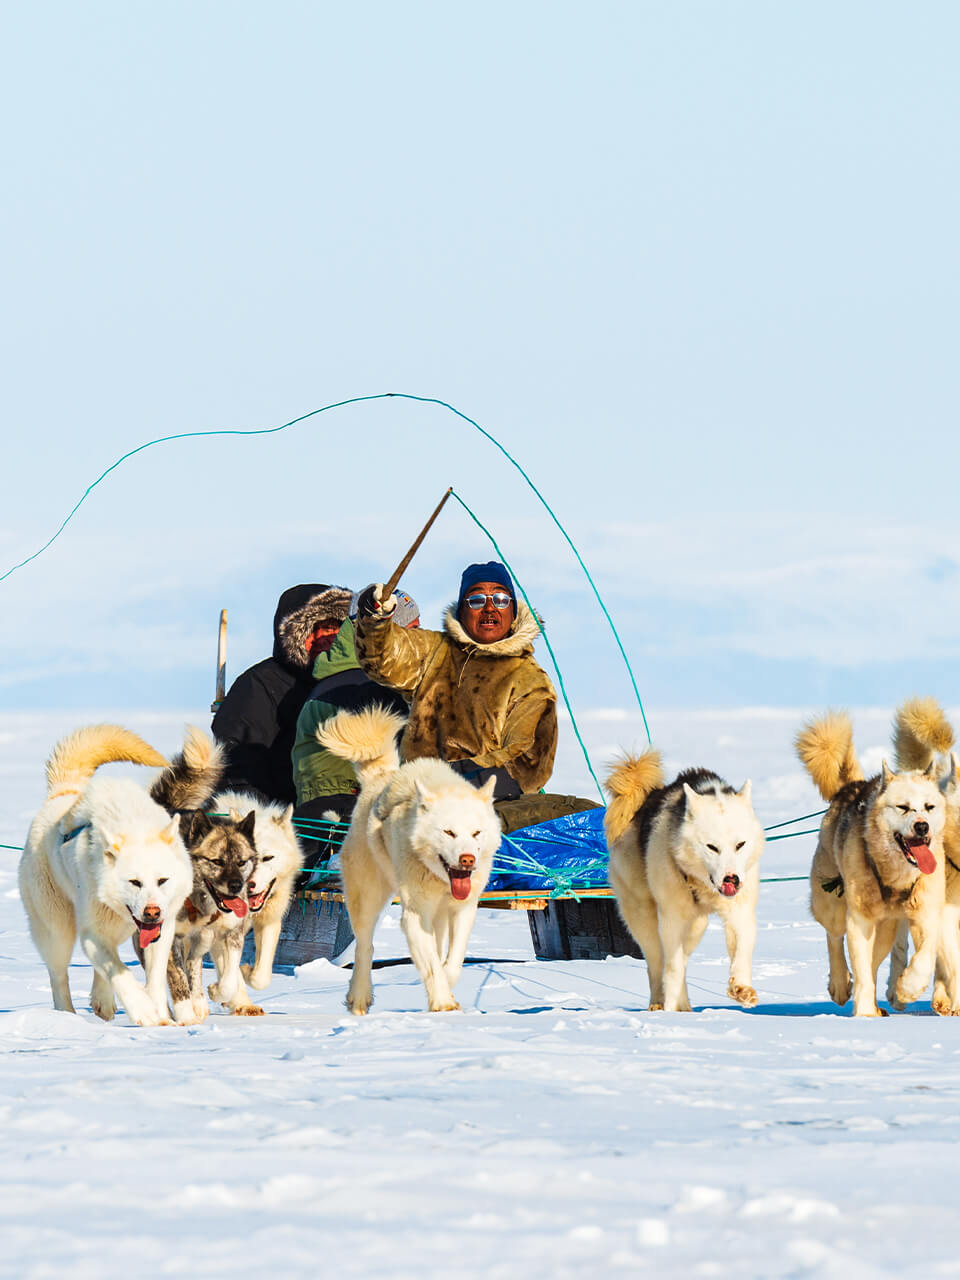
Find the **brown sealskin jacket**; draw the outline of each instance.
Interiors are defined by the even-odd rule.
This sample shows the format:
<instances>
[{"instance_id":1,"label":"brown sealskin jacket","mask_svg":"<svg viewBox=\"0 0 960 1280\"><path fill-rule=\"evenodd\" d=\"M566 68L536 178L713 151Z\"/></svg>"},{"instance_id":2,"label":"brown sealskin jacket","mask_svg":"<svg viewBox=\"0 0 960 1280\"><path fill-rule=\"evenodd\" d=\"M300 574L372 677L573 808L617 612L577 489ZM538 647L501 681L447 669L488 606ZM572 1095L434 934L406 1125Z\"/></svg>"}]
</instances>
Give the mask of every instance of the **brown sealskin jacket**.
<instances>
[{"instance_id":1,"label":"brown sealskin jacket","mask_svg":"<svg viewBox=\"0 0 960 1280\"><path fill-rule=\"evenodd\" d=\"M490 644L478 644L471 640L458 620L456 603L446 610L443 631L401 628L392 622L372 617L357 619L356 650L361 667L374 681L413 696L409 719L400 745L403 761L434 755L451 763L471 759L480 769L505 767L524 793L537 792L551 777L558 733L555 691L550 680L533 658L533 644L539 633L537 622L523 601L517 601L517 616L507 637Z\"/></svg>"}]
</instances>

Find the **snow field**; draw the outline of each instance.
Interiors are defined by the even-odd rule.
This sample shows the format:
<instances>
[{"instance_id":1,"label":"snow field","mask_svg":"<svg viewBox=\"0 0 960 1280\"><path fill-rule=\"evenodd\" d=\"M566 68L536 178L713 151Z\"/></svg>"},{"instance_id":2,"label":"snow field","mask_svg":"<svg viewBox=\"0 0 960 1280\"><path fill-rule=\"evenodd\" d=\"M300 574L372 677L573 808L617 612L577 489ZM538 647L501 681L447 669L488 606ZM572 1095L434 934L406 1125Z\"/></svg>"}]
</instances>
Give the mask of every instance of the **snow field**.
<instances>
[{"instance_id":1,"label":"snow field","mask_svg":"<svg viewBox=\"0 0 960 1280\"><path fill-rule=\"evenodd\" d=\"M252 1020L215 1015L201 1027L144 1029L99 1021L88 1011L89 966L77 959L70 974L79 1017L53 1012L45 970L31 944L16 889L17 852L2 850L0 862L0 1275L35 1278L246 1274L266 1267L279 1276L597 1277L638 1272L651 1276L823 1277L930 1276L960 1273L952 1229L959 1217L952 1176L960 1112L960 1027L920 1006L888 1019L855 1021L828 1001L823 931L808 916L804 883L764 884L754 974L761 1004L749 1013L730 1005L723 933L713 924L689 967L695 1014L648 1014L645 966L633 959L549 964L533 961L524 912L481 912L458 993L462 1014L427 1015L422 985L409 964L375 971L375 1010L364 1020L345 1013L346 972L322 960L276 978L261 1000L269 1016ZM790 741L801 712L663 715L668 769L695 762L715 767L736 785L751 774L762 821L777 821L822 807L792 756ZM0 842L18 843L42 794L42 763L55 738L83 720L0 715ZM596 761L637 742L637 717L607 713L582 718ZM770 844L762 863L764 876L801 874L809 863L813 837ZM165 751L174 749L185 717L125 716L123 720ZM857 714L858 744L869 765L887 746L889 712ZM378 929L378 957L404 956L403 937L393 910ZM556 789L582 791L575 744L561 754Z\"/></svg>"}]
</instances>

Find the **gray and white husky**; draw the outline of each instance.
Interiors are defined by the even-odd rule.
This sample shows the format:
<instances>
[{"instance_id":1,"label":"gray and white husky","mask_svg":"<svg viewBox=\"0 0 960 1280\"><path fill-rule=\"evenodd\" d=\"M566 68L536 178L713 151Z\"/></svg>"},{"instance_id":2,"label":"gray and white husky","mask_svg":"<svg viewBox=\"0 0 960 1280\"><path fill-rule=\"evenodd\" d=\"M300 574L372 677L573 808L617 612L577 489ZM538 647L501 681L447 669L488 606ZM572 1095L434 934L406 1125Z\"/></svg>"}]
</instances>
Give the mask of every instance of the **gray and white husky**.
<instances>
[{"instance_id":1,"label":"gray and white husky","mask_svg":"<svg viewBox=\"0 0 960 1280\"><path fill-rule=\"evenodd\" d=\"M249 912L249 883L253 879L257 862L254 834L256 815L251 804L245 816L233 809L226 815L219 814L212 793L222 775L224 760L222 749L201 731L190 727L182 750L151 787L151 795L171 812L180 814L181 833L192 863L193 885L178 916L167 972L174 1015L179 1023L199 1022L208 1016L209 1007L202 983L203 957L211 952L220 963L221 972L216 996L232 1013L263 1014L263 1010L249 1001L240 974L240 959Z\"/></svg>"},{"instance_id":2,"label":"gray and white husky","mask_svg":"<svg viewBox=\"0 0 960 1280\"><path fill-rule=\"evenodd\" d=\"M752 957L756 935L756 909L759 881L758 860L764 848L764 835L751 806L749 780L738 793L708 769L687 769L668 785L664 785L659 753L651 749L637 757L625 757L609 776L606 786L613 797L606 813L605 827L609 852L609 877L622 917L642 950L648 966L651 1009L690 1011L685 972L689 958L700 941L711 913L717 913L723 921L730 960L728 995L746 1008L756 1006L757 996L752 984Z\"/></svg>"},{"instance_id":3,"label":"gray and white husky","mask_svg":"<svg viewBox=\"0 0 960 1280\"><path fill-rule=\"evenodd\" d=\"M223 748L199 729L189 728L183 750L157 780L151 793L172 812L179 812L192 821L194 811L203 810L238 820L241 814L253 815L252 842L258 854L242 895L248 911L239 917L240 928L217 928L208 943L220 978L209 987L210 998L224 1002L235 1013L255 1014L263 1011L250 1000L243 978L258 990L269 985L277 943L303 857L292 822L293 806L279 806L240 792L217 791L226 765ZM253 966L238 966L244 934L252 927L256 942L256 959ZM203 1016L207 1006L201 992L196 999L198 1016ZM204 892L199 883L190 903L195 908ZM203 832L193 831L198 841Z\"/></svg>"}]
</instances>

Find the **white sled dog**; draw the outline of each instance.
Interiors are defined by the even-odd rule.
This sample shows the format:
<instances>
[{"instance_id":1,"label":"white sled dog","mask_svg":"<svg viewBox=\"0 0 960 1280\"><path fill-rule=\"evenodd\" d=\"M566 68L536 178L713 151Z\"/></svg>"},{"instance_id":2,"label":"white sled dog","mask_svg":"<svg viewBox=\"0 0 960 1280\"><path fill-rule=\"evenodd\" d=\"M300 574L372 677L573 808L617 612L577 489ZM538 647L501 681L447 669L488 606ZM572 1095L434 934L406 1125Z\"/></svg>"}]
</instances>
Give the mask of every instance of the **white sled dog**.
<instances>
[{"instance_id":1,"label":"white sled dog","mask_svg":"<svg viewBox=\"0 0 960 1280\"><path fill-rule=\"evenodd\" d=\"M19 866L19 886L33 939L48 969L55 1009L74 1012L68 981L68 968L76 936L94 969L90 1004L100 1018L111 1019L118 1001L139 1026L168 1022L166 971L178 912L192 884L192 868L179 833L179 824L133 780L93 776L100 765L117 760L162 767L168 762L134 733L116 725L97 725L80 729L57 744L46 765L48 796L32 824ZM119 958L118 947L135 932L145 953L146 990Z\"/></svg>"},{"instance_id":2,"label":"white sled dog","mask_svg":"<svg viewBox=\"0 0 960 1280\"><path fill-rule=\"evenodd\" d=\"M901 1005L921 998L931 979L937 954L944 901L943 834L946 804L936 782L934 763L927 770L892 773L883 761L881 775L865 780L854 748L851 719L845 713L828 713L804 726L796 737L797 753L829 807L824 817L810 873L812 914L826 931L829 961L829 995L840 1006L850 998L852 973L853 1013L857 1016L882 1016L875 997L878 967L891 951L900 921L907 921L917 952L895 983L894 998ZM949 987L956 983L956 973L945 976Z\"/></svg>"},{"instance_id":3,"label":"white sled dog","mask_svg":"<svg viewBox=\"0 0 960 1280\"><path fill-rule=\"evenodd\" d=\"M913 698L898 709L894 722L894 741L897 770L928 770L936 761L940 788L945 798L946 812L943 842L945 865L945 904L941 919L941 933L931 1007L941 1015L960 1015L960 993L957 979L949 985L949 974L960 972L960 788L958 784L958 759L955 752L946 757L954 742L954 729L934 698ZM907 964L909 931L905 920L900 922L891 956L887 995L894 1007L903 1007L896 997L897 983Z\"/></svg>"},{"instance_id":4,"label":"white sled dog","mask_svg":"<svg viewBox=\"0 0 960 1280\"><path fill-rule=\"evenodd\" d=\"M393 894L400 894L402 925L411 955L426 988L430 1012L458 1009L452 990L460 975L479 899L489 876L502 831L492 803L494 778L477 790L440 759L421 758L401 766L395 741L405 719L377 707L355 713L341 711L317 731L317 739L328 750L355 765L361 789L341 853L345 897L356 940L354 968L345 1001L353 1014L366 1015L372 1002L373 935L378 917Z\"/></svg>"},{"instance_id":5,"label":"white sled dog","mask_svg":"<svg viewBox=\"0 0 960 1280\"><path fill-rule=\"evenodd\" d=\"M621 916L642 950L648 966L651 1010L690 1011L686 980L687 962L703 935L710 914L716 912L723 921L730 964L728 995L746 1008L758 1004L752 981L752 957L756 935L756 910L759 882L758 860L764 848L764 835L751 806L749 780L738 793L708 769L688 769L665 787L659 752L651 749L638 756L626 756L611 772L606 785L612 797L604 820L609 853L609 877Z\"/></svg>"}]
</instances>

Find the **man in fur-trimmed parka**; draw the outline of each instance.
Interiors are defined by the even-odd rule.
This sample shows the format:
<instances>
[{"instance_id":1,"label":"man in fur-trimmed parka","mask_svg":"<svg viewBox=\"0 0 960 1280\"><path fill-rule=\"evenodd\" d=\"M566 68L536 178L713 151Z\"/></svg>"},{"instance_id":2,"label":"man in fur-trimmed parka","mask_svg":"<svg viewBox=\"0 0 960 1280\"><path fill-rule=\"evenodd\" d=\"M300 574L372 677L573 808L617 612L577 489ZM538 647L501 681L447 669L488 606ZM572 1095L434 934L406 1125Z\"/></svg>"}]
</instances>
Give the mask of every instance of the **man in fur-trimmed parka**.
<instances>
[{"instance_id":1,"label":"man in fur-trimmed parka","mask_svg":"<svg viewBox=\"0 0 960 1280\"><path fill-rule=\"evenodd\" d=\"M470 565L462 576L459 597L446 611L443 631L405 630L390 620L395 607L393 597L383 600L381 583L360 593L355 647L360 665L374 681L412 696L409 719L400 745L403 761L430 756L443 758L478 786L494 773L497 777L496 800L511 800L544 787L551 774L557 742L556 694L548 677L533 658L533 644L539 632L538 623L523 601L518 602L510 574L500 562Z\"/></svg>"},{"instance_id":2,"label":"man in fur-trimmed parka","mask_svg":"<svg viewBox=\"0 0 960 1280\"><path fill-rule=\"evenodd\" d=\"M214 737L227 748L228 763L221 786L226 790L255 792L265 799L285 805L297 801L290 759L298 714L314 686L313 665L318 654L330 649L350 609L352 594L347 588L322 584L303 584L286 589L280 597L274 619L273 656L256 664L237 677L211 723Z\"/></svg>"}]
</instances>

